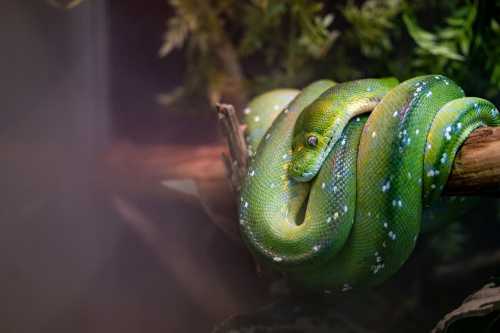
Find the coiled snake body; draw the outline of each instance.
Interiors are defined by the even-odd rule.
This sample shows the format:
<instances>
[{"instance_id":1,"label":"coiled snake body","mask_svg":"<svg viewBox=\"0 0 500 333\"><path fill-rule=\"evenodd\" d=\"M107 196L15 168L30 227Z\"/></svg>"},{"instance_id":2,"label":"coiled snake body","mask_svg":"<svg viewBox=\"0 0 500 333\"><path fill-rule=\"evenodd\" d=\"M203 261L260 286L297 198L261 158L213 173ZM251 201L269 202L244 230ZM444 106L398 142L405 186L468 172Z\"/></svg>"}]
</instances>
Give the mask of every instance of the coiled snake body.
<instances>
[{"instance_id":1,"label":"coiled snake body","mask_svg":"<svg viewBox=\"0 0 500 333\"><path fill-rule=\"evenodd\" d=\"M499 112L491 103L483 99L464 96L462 89L446 77L439 75L415 77L400 84L394 79L366 79L338 84L325 80L312 83L300 92L290 89L272 91L254 99L245 111L248 139L252 157L240 199L240 228L246 244L257 259L279 271L286 272L291 281L307 289L339 291L380 283L396 272L410 256L420 232L422 209L440 195L452 167L455 154L468 135L479 126L500 124Z\"/></svg>"}]
</instances>

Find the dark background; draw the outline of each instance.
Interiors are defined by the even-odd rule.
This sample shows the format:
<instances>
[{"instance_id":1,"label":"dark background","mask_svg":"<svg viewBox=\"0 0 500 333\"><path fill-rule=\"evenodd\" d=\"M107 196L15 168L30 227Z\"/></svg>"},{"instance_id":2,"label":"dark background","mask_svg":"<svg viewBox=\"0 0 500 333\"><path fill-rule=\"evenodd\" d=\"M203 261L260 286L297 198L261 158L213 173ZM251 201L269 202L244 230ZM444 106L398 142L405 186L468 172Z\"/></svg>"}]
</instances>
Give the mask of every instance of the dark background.
<instances>
[{"instance_id":1,"label":"dark background","mask_svg":"<svg viewBox=\"0 0 500 333\"><path fill-rule=\"evenodd\" d=\"M155 191L154 195L123 189L139 180L140 169L128 170L125 177L119 177L102 162L125 141L128 148L138 143L146 145L209 143L217 137L212 114L187 116L166 110L155 102L156 95L180 83L184 61L179 54L173 54L168 61L160 60L157 55L168 11L165 1L117 1L86 1L70 12L54 8L43 1L1 1L0 104L0 174L0 331L6 332L209 332L213 325L230 315L245 311L261 302L254 272L241 247L228 240L208 219L198 204L177 195L157 184L138 184ZM135 212L140 212L157 228L153 232L143 225L131 226ZM160 237L156 242L144 234Z\"/></svg>"}]
</instances>

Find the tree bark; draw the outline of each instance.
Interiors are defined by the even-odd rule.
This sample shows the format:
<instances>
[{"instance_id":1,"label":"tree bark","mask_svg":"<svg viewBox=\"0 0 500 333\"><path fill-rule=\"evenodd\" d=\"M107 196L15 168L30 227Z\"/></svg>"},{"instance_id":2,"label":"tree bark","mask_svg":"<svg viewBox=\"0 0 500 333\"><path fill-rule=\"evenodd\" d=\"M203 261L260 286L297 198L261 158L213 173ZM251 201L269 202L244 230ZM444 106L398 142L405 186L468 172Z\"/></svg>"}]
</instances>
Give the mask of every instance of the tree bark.
<instances>
[{"instance_id":1,"label":"tree bark","mask_svg":"<svg viewBox=\"0 0 500 333\"><path fill-rule=\"evenodd\" d=\"M445 190L445 195L487 195L500 196L500 127L484 127L476 130L470 135L461 148L455 159L454 165Z\"/></svg>"}]
</instances>

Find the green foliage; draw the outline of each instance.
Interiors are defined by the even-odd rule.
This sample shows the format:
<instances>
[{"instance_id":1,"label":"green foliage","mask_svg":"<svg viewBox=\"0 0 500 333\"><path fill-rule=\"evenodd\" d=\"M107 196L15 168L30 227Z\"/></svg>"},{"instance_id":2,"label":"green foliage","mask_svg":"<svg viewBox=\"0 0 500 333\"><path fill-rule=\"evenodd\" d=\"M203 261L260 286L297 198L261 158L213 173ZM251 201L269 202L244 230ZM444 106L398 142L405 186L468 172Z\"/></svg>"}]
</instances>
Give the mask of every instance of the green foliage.
<instances>
[{"instance_id":1,"label":"green foliage","mask_svg":"<svg viewBox=\"0 0 500 333\"><path fill-rule=\"evenodd\" d=\"M238 46L242 57L255 56L262 56L265 60L266 66L271 69L271 75L258 75L253 79L261 89L268 89L277 85L292 85L297 83L297 79L304 76L306 65L314 66L313 61L324 57L327 53L338 35L338 31L330 29L334 19L334 15L325 11L322 1L293 0L283 1L260 1L256 0L243 7L243 37Z\"/></svg>"},{"instance_id":2,"label":"green foliage","mask_svg":"<svg viewBox=\"0 0 500 333\"><path fill-rule=\"evenodd\" d=\"M414 16L410 14L404 14L403 19L408 32L417 45L415 49L412 64L416 73L433 72L446 74L459 81L467 87L476 84L478 80L489 82L489 91L477 92L471 87L474 92L490 97L497 95L500 88L499 73L500 37L498 21L483 9L482 18L478 14L479 5L477 1L457 7L443 22L436 26L432 32L425 30L418 25ZM480 76L474 78L474 71L470 69L482 71ZM490 9L500 10L498 3Z\"/></svg>"},{"instance_id":3,"label":"green foliage","mask_svg":"<svg viewBox=\"0 0 500 333\"><path fill-rule=\"evenodd\" d=\"M176 15L167 22L167 30L164 36L164 42L159 52L160 56L166 56L174 49L183 46L187 41L189 50L195 49L204 54L208 53L211 42L221 38L222 28L219 21L219 15L224 15L233 1L229 0L215 1L209 4L202 1L192 0L169 0L169 4L174 8Z\"/></svg>"},{"instance_id":4,"label":"green foliage","mask_svg":"<svg viewBox=\"0 0 500 333\"><path fill-rule=\"evenodd\" d=\"M415 51L420 55L421 59L416 59L415 65L422 67L427 67L432 66L431 61L436 58L446 61L463 61L466 57L469 51L472 32L472 24L476 15L475 7L471 6L471 12L460 11L460 16L448 19L448 22L457 22L441 30L436 34L433 34L419 27L413 18L406 14L403 17L406 26L410 35L419 47ZM439 64L440 69L444 68L444 64ZM464 14L467 17L460 17Z\"/></svg>"},{"instance_id":5,"label":"green foliage","mask_svg":"<svg viewBox=\"0 0 500 333\"><path fill-rule=\"evenodd\" d=\"M159 95L156 101L165 106L169 106L177 102L182 102L186 100L192 100L193 95L200 91L206 96L210 98L210 87L219 85L220 81L217 66L217 61L213 51L221 37L223 30L218 16L224 15L229 1L215 1L213 5L195 0L168 0L168 4L174 9L176 15L167 21L167 28L163 37L163 43L157 54L161 57L165 57L178 48L184 48L187 67L183 86L176 88L168 93Z\"/></svg>"},{"instance_id":6,"label":"green foliage","mask_svg":"<svg viewBox=\"0 0 500 333\"><path fill-rule=\"evenodd\" d=\"M244 7L245 13L243 24L244 35L239 46L243 56L255 53L263 47L271 47L275 53L270 55L282 54L289 58L295 57L303 59L310 57L321 58L328 50L335 38L336 32L328 31L334 17L331 13L323 15L323 6L322 2L300 0L277 2L260 1L256 0ZM290 29L282 29L287 25Z\"/></svg>"},{"instance_id":7,"label":"green foliage","mask_svg":"<svg viewBox=\"0 0 500 333\"><path fill-rule=\"evenodd\" d=\"M351 28L348 32L350 38L360 46L361 53L365 56L371 58L378 58L393 48L393 44L391 40L391 32L399 31L395 19L401 12L403 8L401 0L370 0L366 1L359 7L355 5L353 0L350 0L342 10L342 13L347 21L351 24Z\"/></svg>"},{"instance_id":8,"label":"green foliage","mask_svg":"<svg viewBox=\"0 0 500 333\"><path fill-rule=\"evenodd\" d=\"M251 78L252 86L259 86L264 89L279 85L293 85L304 73L304 66L314 60L325 56L339 32L329 29L333 21L333 14L325 12L323 1L294 0L280 1L254 0L246 2L231 0L204 1L190 0L170 0L169 4L175 11L176 15L168 20L163 44L158 54L164 58L176 48L184 47L188 62L185 90L198 90L203 86L210 86L218 79L217 62L221 60L214 53L214 49L218 47L221 40L229 40L237 53L238 59L243 61L257 57L264 59L263 64L267 68L265 75L257 73ZM182 96L177 89L174 95ZM165 99L170 100L168 95Z\"/></svg>"},{"instance_id":9,"label":"green foliage","mask_svg":"<svg viewBox=\"0 0 500 333\"><path fill-rule=\"evenodd\" d=\"M459 1L416 0L369 0L361 1L347 0L334 3L316 0L250 0L246 1L226 0L197 1L193 0L169 0L177 15L169 20L164 43L159 54L165 56L176 47L184 47L192 70L188 70L188 82L191 76L197 77L196 84L208 85L218 76L205 73L213 73L218 60L210 50L222 39L231 43L236 53L237 61L252 93L279 86L300 86L314 79L329 77L340 81L369 76L395 76L402 80L423 73L442 73L452 78L463 87L468 95L482 96L500 103L500 21L494 14L500 12L500 0ZM200 77L207 78L204 82Z\"/></svg>"}]
</instances>

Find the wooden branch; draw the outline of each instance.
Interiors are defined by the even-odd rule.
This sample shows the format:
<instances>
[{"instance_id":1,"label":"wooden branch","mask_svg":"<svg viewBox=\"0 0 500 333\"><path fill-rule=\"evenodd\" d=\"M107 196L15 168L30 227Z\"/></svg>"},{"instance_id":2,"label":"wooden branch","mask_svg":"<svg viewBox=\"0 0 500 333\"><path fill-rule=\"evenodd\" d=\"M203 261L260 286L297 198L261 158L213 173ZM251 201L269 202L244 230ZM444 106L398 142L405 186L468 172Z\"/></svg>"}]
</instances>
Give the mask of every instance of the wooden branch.
<instances>
[{"instance_id":1,"label":"wooden branch","mask_svg":"<svg viewBox=\"0 0 500 333\"><path fill-rule=\"evenodd\" d=\"M195 184L198 192L202 207L215 224L232 239L238 239L238 233L236 199L247 170L248 154L242 131L235 109L230 105L221 104L216 106L221 128L228 144L209 144L201 146L169 145L160 144L144 146L129 142L115 142L105 156L105 164L111 175L109 179L118 179L112 186L128 193L148 193L167 184L171 180L192 180ZM465 194L500 195L500 128L483 128L475 131L468 139L457 156L452 175L445 190L447 195ZM223 154L223 160L219 157Z\"/></svg>"},{"instance_id":2,"label":"wooden branch","mask_svg":"<svg viewBox=\"0 0 500 333\"><path fill-rule=\"evenodd\" d=\"M247 169L248 153L247 147L244 139L242 126L240 126L234 107L228 104L217 104L216 109L221 127L224 135L226 137L229 149L229 156L223 154L222 157L225 163L226 169L233 190L237 193L240 191L242 182L244 178Z\"/></svg>"},{"instance_id":3,"label":"wooden branch","mask_svg":"<svg viewBox=\"0 0 500 333\"><path fill-rule=\"evenodd\" d=\"M500 127L484 127L474 131L465 142L456 157L454 165L447 185L445 189L445 194L454 195L472 195L476 194L500 196Z\"/></svg>"},{"instance_id":4,"label":"wooden branch","mask_svg":"<svg viewBox=\"0 0 500 333\"><path fill-rule=\"evenodd\" d=\"M500 311L500 288L491 283L484 286L483 288L469 296L465 299L461 306L444 316L444 317L430 333L442 333L447 332L449 327L454 323L460 320L482 317L486 316L495 311ZM495 319L491 319L489 320L485 319L486 324L488 322L494 323ZM467 327L464 323L463 328Z\"/></svg>"},{"instance_id":5,"label":"wooden branch","mask_svg":"<svg viewBox=\"0 0 500 333\"><path fill-rule=\"evenodd\" d=\"M458 153L449 179L444 191L444 195L485 195L500 196L500 127L484 127L474 131L465 142ZM218 104L216 109L229 147L230 156L224 156L232 187L237 193L240 189L242 180L246 172L248 154L242 131L242 127L239 122L234 107L228 104Z\"/></svg>"}]
</instances>

